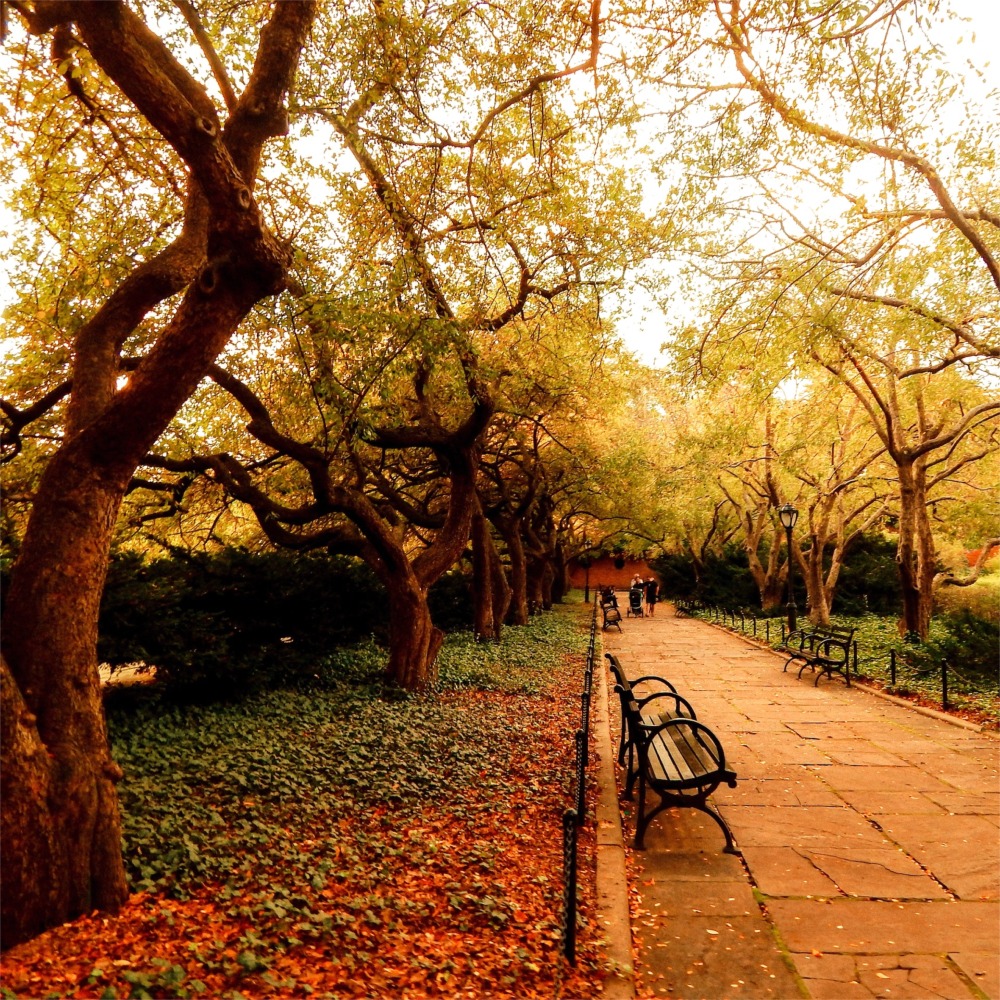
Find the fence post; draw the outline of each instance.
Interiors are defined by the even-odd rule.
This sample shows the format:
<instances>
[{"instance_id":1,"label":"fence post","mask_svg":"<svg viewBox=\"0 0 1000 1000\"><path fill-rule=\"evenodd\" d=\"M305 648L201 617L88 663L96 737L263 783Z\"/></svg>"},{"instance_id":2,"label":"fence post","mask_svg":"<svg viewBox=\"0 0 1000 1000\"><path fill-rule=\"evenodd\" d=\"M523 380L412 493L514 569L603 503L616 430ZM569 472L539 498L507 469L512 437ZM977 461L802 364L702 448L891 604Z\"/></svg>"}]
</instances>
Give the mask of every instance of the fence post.
<instances>
[{"instance_id":1,"label":"fence post","mask_svg":"<svg viewBox=\"0 0 1000 1000\"><path fill-rule=\"evenodd\" d=\"M891 685L894 689L896 685L896 651L893 646L890 650L890 679Z\"/></svg>"},{"instance_id":2,"label":"fence post","mask_svg":"<svg viewBox=\"0 0 1000 1000\"><path fill-rule=\"evenodd\" d=\"M575 810L567 809L563 815L564 859L563 926L563 952L570 964L575 965L576 909L577 885L577 836L578 818Z\"/></svg>"},{"instance_id":3,"label":"fence post","mask_svg":"<svg viewBox=\"0 0 1000 1000\"><path fill-rule=\"evenodd\" d=\"M586 768L587 757L586 748L586 735L582 729L575 732L576 754L576 767L577 789L575 816L577 826L582 825L584 819Z\"/></svg>"},{"instance_id":4,"label":"fence post","mask_svg":"<svg viewBox=\"0 0 1000 1000\"><path fill-rule=\"evenodd\" d=\"M942 709L946 711L949 707L948 696L948 681L947 677L948 671L948 663L943 661L942 666Z\"/></svg>"},{"instance_id":5,"label":"fence post","mask_svg":"<svg viewBox=\"0 0 1000 1000\"><path fill-rule=\"evenodd\" d=\"M766 619L765 623L766 641L770 645L770 619Z\"/></svg>"}]
</instances>

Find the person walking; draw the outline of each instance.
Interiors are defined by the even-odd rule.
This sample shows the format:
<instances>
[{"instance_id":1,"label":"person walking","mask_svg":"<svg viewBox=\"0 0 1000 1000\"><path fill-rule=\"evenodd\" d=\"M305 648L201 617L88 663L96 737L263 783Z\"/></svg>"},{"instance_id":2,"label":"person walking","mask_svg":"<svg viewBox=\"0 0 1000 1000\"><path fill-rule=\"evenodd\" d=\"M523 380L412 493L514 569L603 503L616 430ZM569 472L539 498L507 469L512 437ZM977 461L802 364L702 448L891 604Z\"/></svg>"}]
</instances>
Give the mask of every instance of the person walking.
<instances>
[{"instance_id":1,"label":"person walking","mask_svg":"<svg viewBox=\"0 0 1000 1000\"><path fill-rule=\"evenodd\" d=\"M654 615L655 607L658 595L658 584L654 578L649 577L644 585L646 604L646 614L651 617Z\"/></svg>"}]
</instances>

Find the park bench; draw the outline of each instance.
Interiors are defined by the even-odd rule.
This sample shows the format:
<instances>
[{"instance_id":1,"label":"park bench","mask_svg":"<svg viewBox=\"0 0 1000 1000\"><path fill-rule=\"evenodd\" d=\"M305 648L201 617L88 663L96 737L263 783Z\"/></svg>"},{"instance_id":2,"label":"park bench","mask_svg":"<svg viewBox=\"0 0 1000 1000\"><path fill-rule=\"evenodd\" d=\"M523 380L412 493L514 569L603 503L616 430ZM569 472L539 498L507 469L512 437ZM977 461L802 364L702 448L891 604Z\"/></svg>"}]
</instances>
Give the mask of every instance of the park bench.
<instances>
[{"instance_id":1,"label":"park bench","mask_svg":"<svg viewBox=\"0 0 1000 1000\"><path fill-rule=\"evenodd\" d=\"M710 728L696 719L690 703L675 691L664 678L625 679L619 663L611 654L606 654L616 679L625 680L615 685L623 706L623 734L627 733L618 761L624 765L624 750L628 748L629 758L626 787L623 798L631 798L634 783L638 780L639 798L634 847L642 850L647 827L659 813L670 807L695 808L711 816L721 828L726 838L726 853L736 853L732 832L720 815L707 804L708 797L723 783L735 788L737 774L726 767L724 750L719 740ZM641 698L631 688L641 682L656 680L669 687ZM646 789L654 791L660 798L659 804L646 812Z\"/></svg>"},{"instance_id":2,"label":"park bench","mask_svg":"<svg viewBox=\"0 0 1000 1000\"><path fill-rule=\"evenodd\" d=\"M620 766L626 768L627 778L626 795L630 796L637 773L636 733L631 730L629 724L629 706L633 701L639 706L640 716L653 725L665 717L683 717L696 718L696 712L687 700L678 694L673 684L661 676L649 675L629 680L615 655L610 653L604 653L615 681L614 692L618 695L621 715L620 724L620 738L617 759ZM636 692L633 686L654 684L654 690L650 692Z\"/></svg>"},{"instance_id":3,"label":"park bench","mask_svg":"<svg viewBox=\"0 0 1000 1000\"><path fill-rule=\"evenodd\" d=\"M617 627L621 632L621 624L622 617L617 605L617 601L613 594L608 598L602 594L600 602L600 606L603 618L602 630L605 630L612 626Z\"/></svg>"},{"instance_id":4,"label":"park bench","mask_svg":"<svg viewBox=\"0 0 1000 1000\"><path fill-rule=\"evenodd\" d=\"M795 661L802 661L798 674L799 679L806 668L812 669L816 674L814 684L825 674L832 679L834 672L843 672L846 684L850 687L850 653L855 631L853 627L810 625L790 632L781 648L790 654L782 670L787 671L788 666Z\"/></svg>"}]
</instances>

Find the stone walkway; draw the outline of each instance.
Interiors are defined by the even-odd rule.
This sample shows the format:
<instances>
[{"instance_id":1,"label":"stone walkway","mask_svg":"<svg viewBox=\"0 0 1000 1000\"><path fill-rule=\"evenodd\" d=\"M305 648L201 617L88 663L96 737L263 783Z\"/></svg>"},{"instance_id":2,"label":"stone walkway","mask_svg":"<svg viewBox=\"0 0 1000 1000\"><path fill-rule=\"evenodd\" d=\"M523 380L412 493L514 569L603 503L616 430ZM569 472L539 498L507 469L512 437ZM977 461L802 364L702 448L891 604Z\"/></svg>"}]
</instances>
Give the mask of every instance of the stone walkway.
<instances>
[{"instance_id":1,"label":"stone walkway","mask_svg":"<svg viewBox=\"0 0 1000 1000\"><path fill-rule=\"evenodd\" d=\"M737 789L720 788L712 799L732 828L742 856L724 855L722 833L710 818L691 809L665 811L650 826L644 851L629 851L638 916L633 920L636 984L641 995L723 998L962 998L1000 998L1000 742L993 736L927 717L835 680L814 685L808 670L801 680L772 652L705 622L677 617L664 604L653 619L629 619L603 635L604 649L616 653L630 678L652 673L669 678L720 738L739 780ZM623 803L626 847L630 848L635 823L630 804ZM617 746L617 706L612 695L612 736Z\"/></svg>"}]
</instances>

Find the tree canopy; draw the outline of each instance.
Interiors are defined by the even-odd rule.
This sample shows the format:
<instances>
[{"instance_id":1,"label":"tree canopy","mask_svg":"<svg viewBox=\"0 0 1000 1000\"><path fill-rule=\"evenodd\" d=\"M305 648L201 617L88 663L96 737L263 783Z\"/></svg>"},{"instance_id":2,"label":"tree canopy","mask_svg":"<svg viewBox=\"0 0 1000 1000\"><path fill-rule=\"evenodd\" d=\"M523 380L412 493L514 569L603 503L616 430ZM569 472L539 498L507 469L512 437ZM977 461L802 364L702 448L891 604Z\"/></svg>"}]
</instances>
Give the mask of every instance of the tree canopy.
<instances>
[{"instance_id":1,"label":"tree canopy","mask_svg":"<svg viewBox=\"0 0 1000 1000\"><path fill-rule=\"evenodd\" d=\"M907 629L925 635L940 574L935 540L950 532L981 543L995 518L1000 290L997 140L933 37L948 13L935 3L586 0L499 5L455 0L432 6L401 0L211 4L180 0L94 2L5 3L0 179L10 217L1 441L8 482L2 537L12 567L3 634L4 767L22 790L5 815L4 934L17 939L94 906L113 909L125 894L114 785L121 773L108 754L97 675L97 612L111 550L227 543L325 550L362 557L385 585L391 618L389 673L410 690L432 685L441 635L426 604L429 586L466 558L475 581L477 634L487 636L560 598L570 556L597 548L687 550L695 563L727 539L741 538L765 606L774 604L792 559L802 566L815 616L829 614L840 564L862 530L895 526ZM635 286L664 305L670 369L651 372L625 351L614 307ZM774 508L791 500L805 511L803 536L785 553Z\"/></svg>"}]
</instances>

